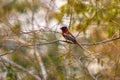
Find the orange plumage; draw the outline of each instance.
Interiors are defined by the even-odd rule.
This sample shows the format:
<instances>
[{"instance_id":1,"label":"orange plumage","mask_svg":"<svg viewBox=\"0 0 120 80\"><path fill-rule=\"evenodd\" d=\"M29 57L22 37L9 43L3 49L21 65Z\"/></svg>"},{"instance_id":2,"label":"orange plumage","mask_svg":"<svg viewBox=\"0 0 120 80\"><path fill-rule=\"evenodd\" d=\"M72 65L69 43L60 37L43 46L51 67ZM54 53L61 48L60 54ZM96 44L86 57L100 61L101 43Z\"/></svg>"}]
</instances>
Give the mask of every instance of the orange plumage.
<instances>
[{"instance_id":1,"label":"orange plumage","mask_svg":"<svg viewBox=\"0 0 120 80\"><path fill-rule=\"evenodd\" d=\"M77 41L73 35L71 33L66 26L62 26L64 27L60 28L62 31L62 36L67 40L75 44L76 44L83 49L84 49Z\"/></svg>"}]
</instances>

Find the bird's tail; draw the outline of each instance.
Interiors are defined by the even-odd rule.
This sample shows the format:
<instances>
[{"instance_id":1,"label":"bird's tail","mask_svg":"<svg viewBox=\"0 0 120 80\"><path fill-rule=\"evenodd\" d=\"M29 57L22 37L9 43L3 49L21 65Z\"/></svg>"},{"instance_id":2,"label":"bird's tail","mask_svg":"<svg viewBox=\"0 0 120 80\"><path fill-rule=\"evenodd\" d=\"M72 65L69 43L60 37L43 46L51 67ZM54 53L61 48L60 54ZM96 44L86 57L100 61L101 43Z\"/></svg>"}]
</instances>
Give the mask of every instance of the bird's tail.
<instances>
[{"instance_id":1,"label":"bird's tail","mask_svg":"<svg viewBox=\"0 0 120 80\"><path fill-rule=\"evenodd\" d=\"M80 46L82 45L77 42L76 44L82 49L84 50L84 47L82 46Z\"/></svg>"},{"instance_id":2,"label":"bird's tail","mask_svg":"<svg viewBox=\"0 0 120 80\"><path fill-rule=\"evenodd\" d=\"M76 44L83 50L89 53L94 53L90 51L85 48L80 44L77 42Z\"/></svg>"}]
</instances>

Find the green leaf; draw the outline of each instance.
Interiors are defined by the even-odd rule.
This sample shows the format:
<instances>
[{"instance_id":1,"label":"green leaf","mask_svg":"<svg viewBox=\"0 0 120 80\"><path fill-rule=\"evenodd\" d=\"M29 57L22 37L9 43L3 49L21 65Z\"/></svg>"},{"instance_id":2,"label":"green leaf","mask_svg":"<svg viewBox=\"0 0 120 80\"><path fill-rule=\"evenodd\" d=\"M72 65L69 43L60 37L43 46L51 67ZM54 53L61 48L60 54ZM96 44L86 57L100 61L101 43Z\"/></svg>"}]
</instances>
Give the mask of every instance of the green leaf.
<instances>
[{"instance_id":1,"label":"green leaf","mask_svg":"<svg viewBox=\"0 0 120 80\"><path fill-rule=\"evenodd\" d=\"M109 26L108 29L108 36L110 39L113 35L115 31L115 27Z\"/></svg>"},{"instance_id":2,"label":"green leaf","mask_svg":"<svg viewBox=\"0 0 120 80\"><path fill-rule=\"evenodd\" d=\"M6 69L7 67L7 75L6 76L7 80L17 80L17 75L16 70L15 72L11 66L7 66Z\"/></svg>"},{"instance_id":3,"label":"green leaf","mask_svg":"<svg viewBox=\"0 0 120 80\"><path fill-rule=\"evenodd\" d=\"M61 22L64 14L59 12L56 12L53 16L59 21L57 22Z\"/></svg>"}]
</instances>

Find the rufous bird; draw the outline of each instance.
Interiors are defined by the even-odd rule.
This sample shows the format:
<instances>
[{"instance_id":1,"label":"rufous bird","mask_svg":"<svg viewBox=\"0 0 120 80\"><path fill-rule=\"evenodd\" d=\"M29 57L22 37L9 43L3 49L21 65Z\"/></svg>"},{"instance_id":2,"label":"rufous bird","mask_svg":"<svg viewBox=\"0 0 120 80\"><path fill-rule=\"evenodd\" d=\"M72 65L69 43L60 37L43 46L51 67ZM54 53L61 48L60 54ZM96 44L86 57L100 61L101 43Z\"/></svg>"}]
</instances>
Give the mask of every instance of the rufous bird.
<instances>
[{"instance_id":1,"label":"rufous bird","mask_svg":"<svg viewBox=\"0 0 120 80\"><path fill-rule=\"evenodd\" d=\"M84 48L78 43L76 39L68 29L67 26L64 26L60 28L62 31L62 36L68 41L72 42L72 43L77 45L84 50Z\"/></svg>"}]
</instances>

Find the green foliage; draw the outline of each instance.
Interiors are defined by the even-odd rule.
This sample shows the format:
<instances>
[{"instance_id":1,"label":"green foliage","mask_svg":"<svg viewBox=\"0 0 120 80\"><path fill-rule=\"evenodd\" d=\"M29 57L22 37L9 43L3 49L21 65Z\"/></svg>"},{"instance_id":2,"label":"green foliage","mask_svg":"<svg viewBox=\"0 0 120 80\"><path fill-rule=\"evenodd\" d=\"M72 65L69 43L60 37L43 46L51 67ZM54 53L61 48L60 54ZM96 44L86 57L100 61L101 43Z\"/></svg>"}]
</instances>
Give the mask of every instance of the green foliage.
<instances>
[{"instance_id":1,"label":"green foliage","mask_svg":"<svg viewBox=\"0 0 120 80\"><path fill-rule=\"evenodd\" d=\"M35 11L33 12L37 12L37 11L39 7L38 3L34 3L32 7L32 4L27 0L25 0L19 3L16 3L14 6L15 10L16 10L21 13L26 13L27 9L30 10Z\"/></svg>"},{"instance_id":2,"label":"green foliage","mask_svg":"<svg viewBox=\"0 0 120 80\"><path fill-rule=\"evenodd\" d=\"M108 29L109 37L111 38L115 32L115 27L109 26Z\"/></svg>"},{"instance_id":3,"label":"green foliage","mask_svg":"<svg viewBox=\"0 0 120 80\"><path fill-rule=\"evenodd\" d=\"M56 13L55 12L54 17L59 21L57 22L61 22L63 17L63 13L58 13L60 12Z\"/></svg>"},{"instance_id":4,"label":"green foliage","mask_svg":"<svg viewBox=\"0 0 120 80\"><path fill-rule=\"evenodd\" d=\"M24 0L20 2L18 1L20 0L14 0L12 1L8 4L4 6L1 8L0 9L0 17L4 17L3 16L8 14L9 12L9 14L14 10L15 10L20 13L26 13L27 9L29 10L33 10L35 13L37 11L39 7L38 4L39 3L36 3L32 6L30 2L28 0ZM0 4L8 3L6 1L2 1L4 2Z\"/></svg>"},{"instance_id":5,"label":"green foliage","mask_svg":"<svg viewBox=\"0 0 120 80\"><path fill-rule=\"evenodd\" d=\"M15 70L13 70L12 66L8 66L6 67L7 69L7 75L6 76L7 80L17 80L17 74Z\"/></svg>"},{"instance_id":6,"label":"green foliage","mask_svg":"<svg viewBox=\"0 0 120 80\"><path fill-rule=\"evenodd\" d=\"M22 76L22 80L35 80L32 76L28 75L23 77Z\"/></svg>"},{"instance_id":7,"label":"green foliage","mask_svg":"<svg viewBox=\"0 0 120 80\"><path fill-rule=\"evenodd\" d=\"M68 1L66 5L65 3L59 10L61 11L54 13L57 14L55 17L60 22L67 13L67 17L72 15L71 21L70 30L74 30L86 33L86 31L90 32L90 34L86 34L90 36L90 39L88 39L88 42L93 42L102 41L104 39L112 38L120 35L117 34L120 34L120 15L120 1L118 0L93 0L93 2L88 0L87 1L81 0L66 0ZM113 55L120 54L116 52L120 50L116 49L119 47L119 43L114 43L114 41L111 45L109 42L109 44L92 47L92 49L96 50L96 52L101 52L100 56L101 55L102 55L106 58L110 59L110 60L114 58L115 60L115 55L113 58ZM100 80L113 79L113 75L111 78L111 74L110 74L106 72L105 75L103 75L99 78ZM98 62L101 66L104 66L105 63L104 63L106 59L105 60L100 58L97 58ZM73 49L73 53L77 54L77 50L80 54L81 52L79 50L75 49ZM117 74L119 69L118 67L117 71L114 70L111 72L115 71L117 76ZM70 77L70 79L69 80L73 78L73 80L76 78ZM85 75L85 77L89 77L87 76ZM88 4L85 3L89 2L88 3ZM83 80L82 77L81 80ZM114 62L113 59L112 61ZM114 74L113 72L112 75ZM75 72L74 70L73 72ZM78 79L80 80L80 78ZM102 54L103 53L105 54ZM108 62L109 64L109 61ZM70 66L69 67L70 69Z\"/></svg>"},{"instance_id":8,"label":"green foliage","mask_svg":"<svg viewBox=\"0 0 120 80\"><path fill-rule=\"evenodd\" d=\"M62 63L62 59L60 57L58 46L58 44L56 43L54 44L52 44L48 45L48 55L43 58L43 61L47 70L49 75L48 74L48 79L50 80L54 80L52 79L57 80L64 80L64 76L63 71L64 73L64 67L60 64ZM50 40L56 40L56 37L52 34L46 34L47 39ZM57 75L59 76L54 76Z\"/></svg>"},{"instance_id":9,"label":"green foliage","mask_svg":"<svg viewBox=\"0 0 120 80\"><path fill-rule=\"evenodd\" d=\"M114 18L118 17L119 14L120 16L119 12L120 10L118 6L119 5L119 1L115 0L117 1L111 0L113 1L97 1L96 3L96 7L94 4L88 3L90 4L85 4L84 2L76 0L68 0L68 3L64 5L60 8L60 12L56 12L55 14L56 14L55 18L59 21L61 21L63 17L64 14L71 15L72 12L72 22L71 20L72 24L69 26L74 27L76 27L71 29L76 29L76 30L85 32L87 30L88 26L89 26L94 23L95 24L99 25L99 26L104 24L109 23L108 25L108 27L110 23L111 25L111 20L116 19ZM78 23L76 25L76 22L80 22ZM90 16L85 15L87 14ZM107 32L110 33L111 35L111 32ZM115 30L111 31L114 32L114 31Z\"/></svg>"},{"instance_id":10,"label":"green foliage","mask_svg":"<svg viewBox=\"0 0 120 80\"><path fill-rule=\"evenodd\" d=\"M5 6L3 6L4 13L9 13L14 7L15 2L16 4L16 0L13 0L12 2Z\"/></svg>"},{"instance_id":11,"label":"green foliage","mask_svg":"<svg viewBox=\"0 0 120 80\"><path fill-rule=\"evenodd\" d=\"M86 68L84 65L89 65L89 62L92 62L91 58L86 52L75 45L73 44L63 43L61 42L49 43L50 42L61 39L56 32L52 32L51 28L47 28L48 26L43 30L42 30L40 25L40 30L31 30L32 19L35 27L39 25L39 21L38 23L36 22L40 19L35 17L37 16L41 16L41 14L37 13L41 7L42 5L42 10L46 12L46 5L48 6L47 4L40 5L38 0L13 0L11 3L4 6L0 7L0 30L1 34L0 35L1 43L0 47L2 47L0 52L9 52L12 50L14 52L9 55L4 57L7 57L12 61L19 65L24 67L27 70L31 69L30 71L34 72L34 74L38 75L42 78L43 78L41 64L40 66L36 60L32 58L36 56L34 56L30 54L30 49L35 50L36 52L36 50L32 44L40 43L39 48L40 46L40 51L38 50L40 53L45 50L46 50L44 54L44 55L39 54L40 56L40 61L43 61L44 66L47 73L47 80L92 80L91 74L90 76L89 73L85 72ZM45 18L47 23L49 23L49 17L51 17L51 13L52 13L54 18L61 24L64 17L66 16L70 16L71 18L70 30L75 30L79 32L83 32L85 34L89 37L83 36L83 38L80 37L81 40L79 41L79 38L76 38L80 43L84 43L101 41L104 39L112 38L118 36L119 36L120 24L120 1L118 0L67 0L67 3L61 6L58 11L54 13L54 11L47 14ZM105 73L101 75L102 72L95 74L98 78L98 80L112 80L114 76L115 78L117 75L118 79L120 75L119 59L118 55L120 51L119 50L120 42L114 42L116 41L106 44L102 43L101 45L96 45L87 47L87 49L92 49L90 50L98 54L96 60L98 61L97 63L104 67L104 63L105 65L105 70L107 65L110 67L110 71L109 69L103 72ZM8 66L7 69L7 80L17 80L17 76L18 76L23 80L35 80L31 75L27 75L27 74L21 71L16 73L15 68L14 70L12 66ZM23 45L21 41L21 43L14 42L13 40L7 42L3 39L8 39L15 38L23 39ZM29 22L25 23L28 20L21 21L18 16L24 15L22 14L26 15ZM16 18L16 23L11 24L11 19L15 19ZM0 0L0 5L4 2L6 3L7 0ZM42 47L43 43L46 49L41 50L41 47ZM22 34L22 29L24 29L29 32L24 33L24 31ZM28 25L28 26L24 28L24 23ZM31 15L34 11L37 15L35 14L31 16ZM51 3L55 0L51 0L51 2L49 6L51 6ZM22 47L24 46L24 42L27 47ZM98 74L100 74L100 79L98 75ZM83 62L83 65L80 63ZM46 42L48 44L44 44ZM87 31L88 33L85 32ZM117 60L116 58L117 55ZM112 78L111 76L112 73Z\"/></svg>"},{"instance_id":12,"label":"green foliage","mask_svg":"<svg viewBox=\"0 0 120 80\"><path fill-rule=\"evenodd\" d=\"M26 53L24 52L26 51L18 50L15 52L11 54L13 55L10 55L11 60L12 60L16 63L24 67L25 68L29 68L32 64L32 62L28 59L26 58L28 58ZM26 54L26 55L25 56L25 54Z\"/></svg>"},{"instance_id":13,"label":"green foliage","mask_svg":"<svg viewBox=\"0 0 120 80\"><path fill-rule=\"evenodd\" d=\"M91 22L91 20L90 19L86 19L82 21L76 26L75 26L77 31L84 32L85 33L88 27L88 26ZM73 27L74 27L74 26L73 25Z\"/></svg>"},{"instance_id":14,"label":"green foliage","mask_svg":"<svg viewBox=\"0 0 120 80\"><path fill-rule=\"evenodd\" d=\"M86 8L85 4L84 4L79 1L74 1L76 2L72 1L74 2L69 4L72 5L73 8L76 14L83 13L86 11Z\"/></svg>"},{"instance_id":15,"label":"green foliage","mask_svg":"<svg viewBox=\"0 0 120 80\"><path fill-rule=\"evenodd\" d=\"M19 36L20 35L21 27L21 23L15 23L13 27L11 29L12 33L18 35Z\"/></svg>"},{"instance_id":16,"label":"green foliage","mask_svg":"<svg viewBox=\"0 0 120 80\"><path fill-rule=\"evenodd\" d=\"M28 2L22 2L18 4L17 2L14 6L14 7L18 12L22 13L26 12L26 7L27 9Z\"/></svg>"}]
</instances>

